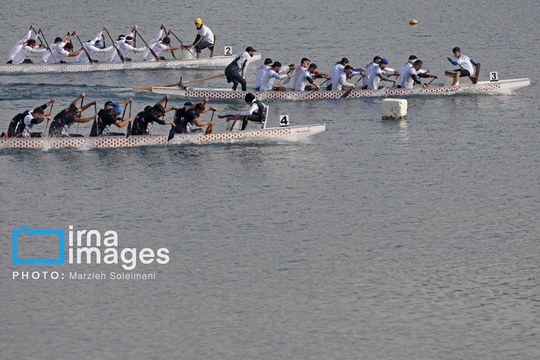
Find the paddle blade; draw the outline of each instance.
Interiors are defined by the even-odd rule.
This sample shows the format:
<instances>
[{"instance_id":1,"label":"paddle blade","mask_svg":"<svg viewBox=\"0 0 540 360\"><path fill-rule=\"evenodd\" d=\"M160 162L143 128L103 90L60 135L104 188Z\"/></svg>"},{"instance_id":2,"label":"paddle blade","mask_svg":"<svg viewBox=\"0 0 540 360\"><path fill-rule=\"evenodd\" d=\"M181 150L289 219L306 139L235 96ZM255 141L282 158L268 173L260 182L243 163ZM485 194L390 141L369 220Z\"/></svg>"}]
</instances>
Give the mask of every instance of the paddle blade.
<instances>
[{"instance_id":1,"label":"paddle blade","mask_svg":"<svg viewBox=\"0 0 540 360\"><path fill-rule=\"evenodd\" d=\"M129 137L131 134L131 122L129 122L127 126L127 131L126 138L130 138Z\"/></svg>"},{"instance_id":2,"label":"paddle blade","mask_svg":"<svg viewBox=\"0 0 540 360\"><path fill-rule=\"evenodd\" d=\"M171 127L171 128L169 132L167 141L169 141L174 138L175 132L175 127Z\"/></svg>"},{"instance_id":3,"label":"paddle blade","mask_svg":"<svg viewBox=\"0 0 540 360\"><path fill-rule=\"evenodd\" d=\"M348 96L352 90L353 89L348 89L350 90L346 90L341 96L341 98L345 98L348 97Z\"/></svg>"}]
</instances>

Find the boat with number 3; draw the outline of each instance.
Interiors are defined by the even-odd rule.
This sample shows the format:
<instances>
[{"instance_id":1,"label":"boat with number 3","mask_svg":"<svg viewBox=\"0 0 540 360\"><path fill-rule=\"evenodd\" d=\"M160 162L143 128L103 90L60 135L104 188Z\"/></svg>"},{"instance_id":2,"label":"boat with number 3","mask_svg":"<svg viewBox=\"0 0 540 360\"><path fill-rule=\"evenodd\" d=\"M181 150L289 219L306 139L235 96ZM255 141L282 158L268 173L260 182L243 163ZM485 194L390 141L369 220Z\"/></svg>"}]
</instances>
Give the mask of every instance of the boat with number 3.
<instances>
[{"instance_id":1,"label":"boat with number 3","mask_svg":"<svg viewBox=\"0 0 540 360\"><path fill-rule=\"evenodd\" d=\"M517 79L480 81L475 84L464 84L457 86L447 86L443 85L435 86L431 86L426 89L418 86L412 89L398 88L384 88L376 90L330 91L278 91L252 92L261 100L313 100L324 99L357 98L380 97L407 96L440 95L483 94L499 94L510 93L516 90L530 85L530 78ZM207 97L213 99L244 99L246 92L239 91L234 91L227 89L191 88L189 87L173 86L175 87L153 87L152 92L163 94L175 95L192 98L202 98Z\"/></svg>"}]
</instances>

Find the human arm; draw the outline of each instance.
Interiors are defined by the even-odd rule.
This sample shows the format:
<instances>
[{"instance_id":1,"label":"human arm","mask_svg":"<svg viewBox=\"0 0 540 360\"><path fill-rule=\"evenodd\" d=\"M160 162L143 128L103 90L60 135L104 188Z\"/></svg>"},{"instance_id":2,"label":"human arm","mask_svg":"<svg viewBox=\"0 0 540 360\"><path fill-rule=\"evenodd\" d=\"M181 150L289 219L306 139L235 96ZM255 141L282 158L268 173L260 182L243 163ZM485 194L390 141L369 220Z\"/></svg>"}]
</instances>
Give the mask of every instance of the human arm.
<instances>
[{"instance_id":1,"label":"human arm","mask_svg":"<svg viewBox=\"0 0 540 360\"><path fill-rule=\"evenodd\" d=\"M459 65L460 64L456 61L455 61L449 57L447 57L447 58L451 64L455 66Z\"/></svg>"},{"instance_id":2,"label":"human arm","mask_svg":"<svg viewBox=\"0 0 540 360\"><path fill-rule=\"evenodd\" d=\"M162 98L164 99L162 99L155 104L156 105L161 105L166 101L170 99L170 95L166 95Z\"/></svg>"}]
</instances>

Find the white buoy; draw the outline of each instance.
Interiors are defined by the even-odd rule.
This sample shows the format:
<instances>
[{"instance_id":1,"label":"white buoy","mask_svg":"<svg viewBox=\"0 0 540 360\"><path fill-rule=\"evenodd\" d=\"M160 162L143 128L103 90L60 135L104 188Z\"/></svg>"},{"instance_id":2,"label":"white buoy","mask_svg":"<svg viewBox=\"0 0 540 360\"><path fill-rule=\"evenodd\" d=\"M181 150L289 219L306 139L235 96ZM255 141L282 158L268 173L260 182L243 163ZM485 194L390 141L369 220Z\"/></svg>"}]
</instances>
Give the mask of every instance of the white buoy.
<instances>
[{"instance_id":1,"label":"white buoy","mask_svg":"<svg viewBox=\"0 0 540 360\"><path fill-rule=\"evenodd\" d=\"M383 114L382 119L384 120L393 119L398 120L406 118L407 114L407 106L408 108L407 100L403 99L384 99L382 102L382 106Z\"/></svg>"}]
</instances>

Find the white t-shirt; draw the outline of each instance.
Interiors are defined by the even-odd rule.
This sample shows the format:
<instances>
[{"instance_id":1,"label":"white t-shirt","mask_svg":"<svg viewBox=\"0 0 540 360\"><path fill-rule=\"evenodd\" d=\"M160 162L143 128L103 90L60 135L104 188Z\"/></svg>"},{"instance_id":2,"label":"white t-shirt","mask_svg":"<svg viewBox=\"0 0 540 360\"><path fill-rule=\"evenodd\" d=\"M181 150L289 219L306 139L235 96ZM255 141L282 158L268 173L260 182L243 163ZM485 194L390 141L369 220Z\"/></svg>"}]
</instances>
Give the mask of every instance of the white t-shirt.
<instances>
[{"instance_id":1,"label":"white t-shirt","mask_svg":"<svg viewBox=\"0 0 540 360\"><path fill-rule=\"evenodd\" d=\"M46 51L46 49L42 48L33 48L29 46L25 45L22 46L22 47L15 56L13 60L13 64L21 64L29 53L33 52L37 53Z\"/></svg>"},{"instance_id":2,"label":"white t-shirt","mask_svg":"<svg viewBox=\"0 0 540 360\"><path fill-rule=\"evenodd\" d=\"M7 61L11 61L15 59L16 54L20 51L26 42L31 36L32 30L29 30L26 36L22 39L16 42L12 48L8 56Z\"/></svg>"},{"instance_id":3,"label":"white t-shirt","mask_svg":"<svg viewBox=\"0 0 540 360\"><path fill-rule=\"evenodd\" d=\"M260 86L260 91L265 91L273 89L273 86L275 79L279 79L279 80L287 78L287 74L280 74L276 72L273 68L269 68L265 73L262 79Z\"/></svg>"},{"instance_id":4,"label":"white t-shirt","mask_svg":"<svg viewBox=\"0 0 540 360\"><path fill-rule=\"evenodd\" d=\"M214 44L214 37L213 33L210 29L210 28L205 25L202 25L200 29L198 31L198 35L199 35L204 38L203 39L202 41L205 41L211 44Z\"/></svg>"}]
</instances>

